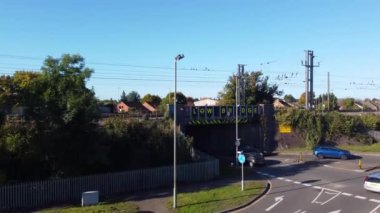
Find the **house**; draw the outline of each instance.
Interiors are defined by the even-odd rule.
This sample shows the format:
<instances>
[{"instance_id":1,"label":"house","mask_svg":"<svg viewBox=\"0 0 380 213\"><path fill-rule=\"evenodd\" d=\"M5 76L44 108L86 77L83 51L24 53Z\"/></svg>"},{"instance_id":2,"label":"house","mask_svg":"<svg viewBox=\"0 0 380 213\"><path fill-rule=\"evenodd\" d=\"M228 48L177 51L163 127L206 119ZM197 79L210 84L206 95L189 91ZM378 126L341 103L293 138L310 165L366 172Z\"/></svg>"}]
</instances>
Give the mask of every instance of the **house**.
<instances>
[{"instance_id":1,"label":"house","mask_svg":"<svg viewBox=\"0 0 380 213\"><path fill-rule=\"evenodd\" d=\"M151 112L144 106L144 105L139 102L128 102L120 101L117 106L117 107L119 113L132 112L139 112L143 114L147 114Z\"/></svg>"},{"instance_id":2,"label":"house","mask_svg":"<svg viewBox=\"0 0 380 213\"><path fill-rule=\"evenodd\" d=\"M105 104L98 107L98 108L100 112L103 116L108 116L118 112L118 109L116 105L112 103L108 103L110 104Z\"/></svg>"},{"instance_id":3,"label":"house","mask_svg":"<svg viewBox=\"0 0 380 213\"><path fill-rule=\"evenodd\" d=\"M157 112L157 108L158 106L150 102L144 102L143 105L147 110L149 110L150 113L154 113Z\"/></svg>"},{"instance_id":4,"label":"house","mask_svg":"<svg viewBox=\"0 0 380 213\"><path fill-rule=\"evenodd\" d=\"M194 102L194 106L216 106L217 104L217 100L216 100L209 98L202 98L201 100L197 101Z\"/></svg>"},{"instance_id":5,"label":"house","mask_svg":"<svg viewBox=\"0 0 380 213\"><path fill-rule=\"evenodd\" d=\"M276 110L281 109L290 108L293 106L283 100L279 99L276 99L273 103L273 105Z\"/></svg>"}]
</instances>

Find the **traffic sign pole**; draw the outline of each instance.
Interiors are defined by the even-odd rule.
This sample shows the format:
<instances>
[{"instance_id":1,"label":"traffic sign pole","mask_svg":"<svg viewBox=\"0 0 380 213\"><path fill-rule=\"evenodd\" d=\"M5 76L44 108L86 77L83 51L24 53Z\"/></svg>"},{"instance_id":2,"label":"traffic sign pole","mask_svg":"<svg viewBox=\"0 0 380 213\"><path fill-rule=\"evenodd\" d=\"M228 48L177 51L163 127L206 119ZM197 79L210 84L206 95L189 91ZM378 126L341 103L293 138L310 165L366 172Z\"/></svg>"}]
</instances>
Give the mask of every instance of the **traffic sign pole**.
<instances>
[{"instance_id":1,"label":"traffic sign pole","mask_svg":"<svg viewBox=\"0 0 380 213\"><path fill-rule=\"evenodd\" d=\"M244 191L244 168L243 170L244 165L242 162L241 166L242 170L241 169L242 173L242 177L241 186L241 191Z\"/></svg>"},{"instance_id":2,"label":"traffic sign pole","mask_svg":"<svg viewBox=\"0 0 380 213\"><path fill-rule=\"evenodd\" d=\"M242 172L241 188L241 191L244 191L244 166L245 160L246 160L244 155L242 151L238 152L239 156L238 154L238 159L241 164Z\"/></svg>"}]
</instances>

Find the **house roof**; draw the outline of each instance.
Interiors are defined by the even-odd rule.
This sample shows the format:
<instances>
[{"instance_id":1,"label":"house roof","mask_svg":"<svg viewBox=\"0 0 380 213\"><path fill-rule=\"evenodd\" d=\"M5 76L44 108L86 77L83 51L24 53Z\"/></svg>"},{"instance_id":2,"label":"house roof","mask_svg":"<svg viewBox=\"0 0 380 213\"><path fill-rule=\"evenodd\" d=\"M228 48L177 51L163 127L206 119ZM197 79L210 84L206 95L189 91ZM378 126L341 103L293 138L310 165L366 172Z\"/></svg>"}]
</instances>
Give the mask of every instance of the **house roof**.
<instances>
[{"instance_id":1,"label":"house roof","mask_svg":"<svg viewBox=\"0 0 380 213\"><path fill-rule=\"evenodd\" d=\"M136 110L147 111L149 110L139 102L130 102L120 101L119 104L123 103L124 104L130 108L135 108Z\"/></svg>"}]
</instances>

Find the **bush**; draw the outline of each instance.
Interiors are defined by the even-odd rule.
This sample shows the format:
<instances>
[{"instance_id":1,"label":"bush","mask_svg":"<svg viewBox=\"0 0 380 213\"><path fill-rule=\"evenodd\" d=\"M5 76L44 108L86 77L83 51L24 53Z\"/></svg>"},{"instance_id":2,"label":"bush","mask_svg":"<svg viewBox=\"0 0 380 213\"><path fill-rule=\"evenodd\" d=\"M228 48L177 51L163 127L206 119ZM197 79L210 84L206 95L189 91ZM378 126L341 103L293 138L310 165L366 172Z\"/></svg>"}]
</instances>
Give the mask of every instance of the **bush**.
<instances>
[{"instance_id":1,"label":"bush","mask_svg":"<svg viewBox=\"0 0 380 213\"><path fill-rule=\"evenodd\" d=\"M366 134L368 129L375 129L379 122L378 116L370 115L359 117L342 115L342 114L335 112L331 112L323 114L311 111L303 110L287 109L289 110L279 111L276 114L276 119L279 124L284 124L291 125L301 136L304 140L307 147L312 148L317 145L326 140L332 140L344 136L355 138L361 143L366 144L371 144L374 140Z\"/></svg>"}]
</instances>

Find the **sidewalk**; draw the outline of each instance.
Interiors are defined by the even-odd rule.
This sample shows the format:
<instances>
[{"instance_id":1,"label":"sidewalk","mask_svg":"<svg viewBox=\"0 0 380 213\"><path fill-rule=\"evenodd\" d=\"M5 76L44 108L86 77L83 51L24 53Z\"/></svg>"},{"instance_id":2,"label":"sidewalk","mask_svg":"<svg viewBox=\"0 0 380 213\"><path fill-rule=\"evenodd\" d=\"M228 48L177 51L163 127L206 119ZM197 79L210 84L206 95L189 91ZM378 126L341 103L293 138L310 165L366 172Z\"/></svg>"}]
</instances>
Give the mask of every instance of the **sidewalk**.
<instances>
[{"instance_id":1,"label":"sidewalk","mask_svg":"<svg viewBox=\"0 0 380 213\"><path fill-rule=\"evenodd\" d=\"M168 205L168 203L173 197L173 188L166 188L164 189L153 190L149 192L139 193L138 194L123 198L123 200L132 202L139 206L140 210L139 212L148 213L156 212L157 213L171 213L171 206ZM183 185L179 184L177 190L179 192L190 192L202 190L210 188L214 188L236 183L240 183L241 179L221 179L219 180L212 181ZM178 207L182 204L178 203Z\"/></svg>"}]
</instances>

